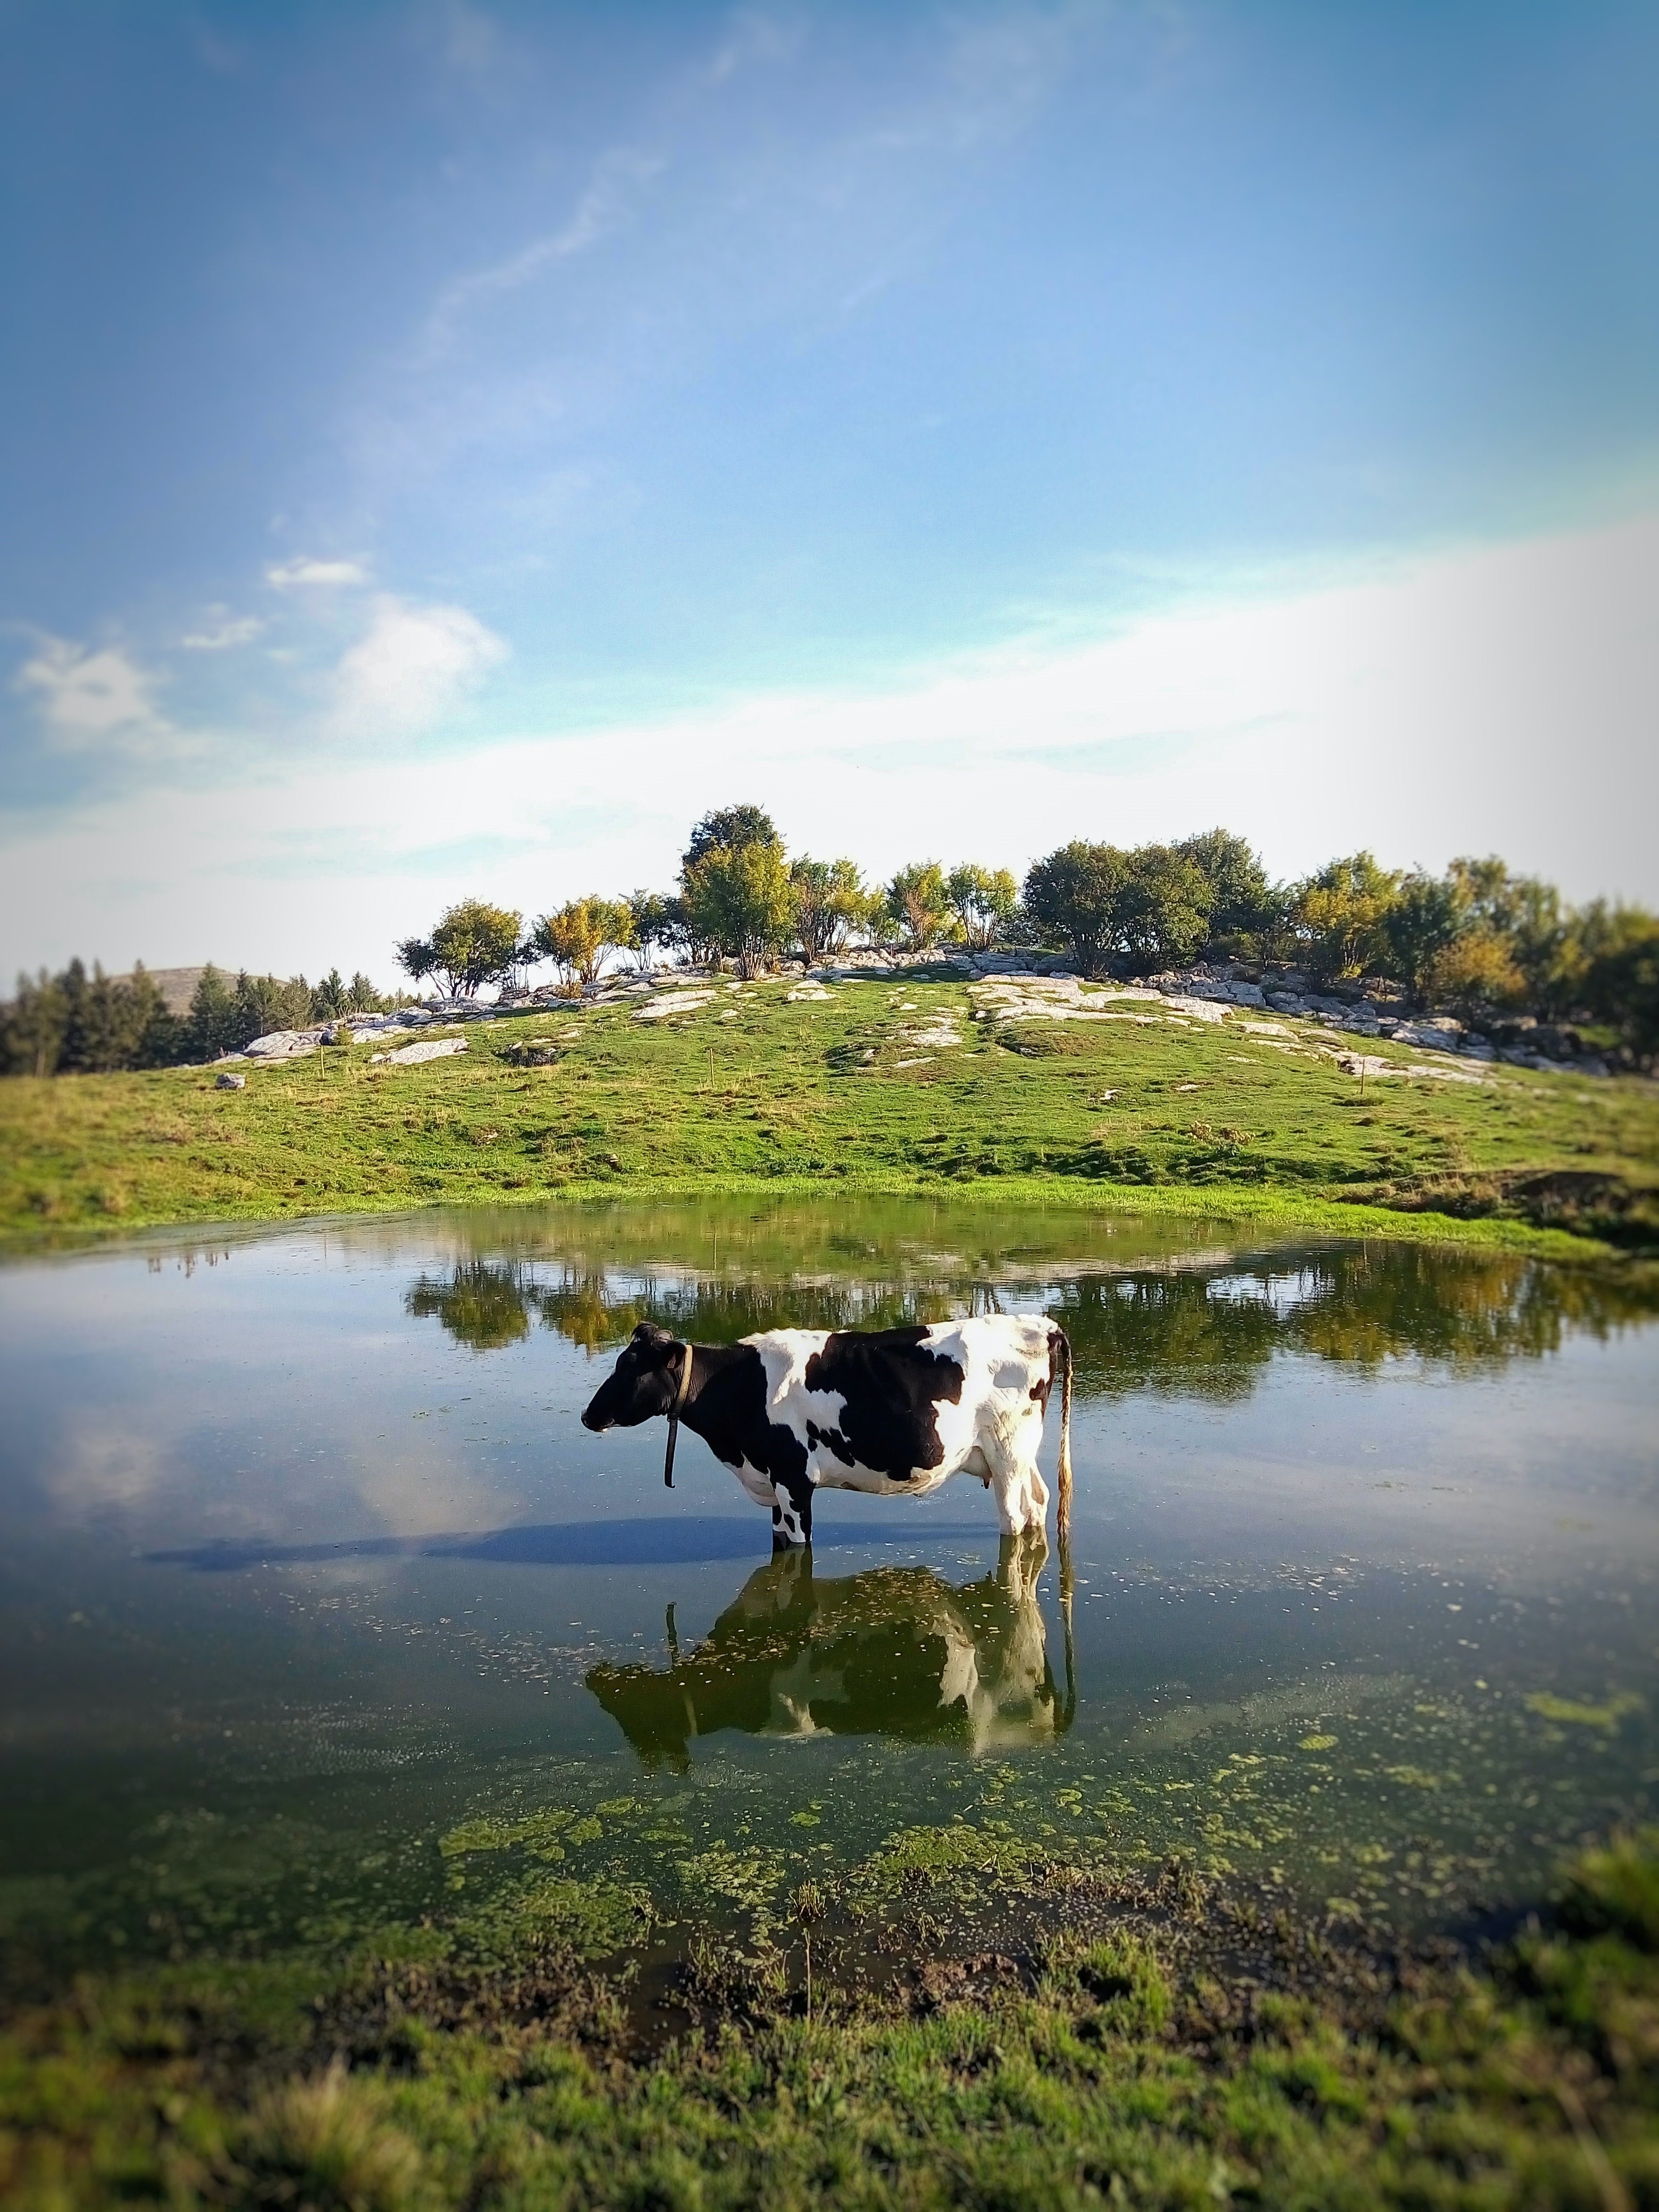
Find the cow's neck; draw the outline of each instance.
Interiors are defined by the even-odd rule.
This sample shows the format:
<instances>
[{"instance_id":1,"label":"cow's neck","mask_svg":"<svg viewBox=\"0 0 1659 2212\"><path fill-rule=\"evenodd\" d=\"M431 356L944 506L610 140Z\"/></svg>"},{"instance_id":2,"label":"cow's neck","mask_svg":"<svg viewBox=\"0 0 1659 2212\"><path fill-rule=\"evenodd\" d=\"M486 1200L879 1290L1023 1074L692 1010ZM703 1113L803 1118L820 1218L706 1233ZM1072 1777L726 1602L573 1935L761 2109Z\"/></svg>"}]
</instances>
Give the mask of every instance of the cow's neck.
<instances>
[{"instance_id":1,"label":"cow's neck","mask_svg":"<svg viewBox=\"0 0 1659 2212\"><path fill-rule=\"evenodd\" d=\"M749 1355L751 1348L739 1345L695 1345L691 1348L695 1364L687 1397L678 1416L683 1424L708 1442L711 1425L720 1423L725 1415L728 1394L722 1386L729 1372Z\"/></svg>"}]
</instances>

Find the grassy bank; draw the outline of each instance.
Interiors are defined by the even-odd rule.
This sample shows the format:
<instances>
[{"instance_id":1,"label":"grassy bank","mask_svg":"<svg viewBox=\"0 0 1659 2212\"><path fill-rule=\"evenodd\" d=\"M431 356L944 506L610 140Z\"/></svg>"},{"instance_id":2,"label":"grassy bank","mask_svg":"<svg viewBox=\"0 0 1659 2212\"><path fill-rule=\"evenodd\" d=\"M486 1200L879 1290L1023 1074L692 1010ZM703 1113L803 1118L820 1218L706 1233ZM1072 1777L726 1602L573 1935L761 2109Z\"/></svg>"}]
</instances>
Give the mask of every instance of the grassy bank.
<instances>
[{"instance_id":1,"label":"grassy bank","mask_svg":"<svg viewBox=\"0 0 1659 2212\"><path fill-rule=\"evenodd\" d=\"M1380 1218L1396 1234L1412 1219L1440 1236L1455 1214L1470 1234L1527 1242L1540 1226L1638 1247L1658 1238L1659 1085L1600 1080L1447 1060L1441 1074L1407 1073L1431 1056L1382 1042L1364 1049L1401 1073L1357 1079L1334 1056L1352 1042L1299 1023L1273 1036L1245 1018L1188 1024L1132 1001L1110 1022L1010 1018L962 981L882 980L838 984L826 998L793 1000L782 981L715 990L704 1005L649 1023L626 1005L546 1012L469 1028L465 1054L410 1067L374 1063L361 1045L249 1072L245 1091L221 1091L204 1069L0 1084L0 1237L15 1247L137 1226L586 1195L793 1188L902 1191L974 1186L979 1193L1279 1218L1352 1229L1375 1225L1370 1204L1419 1209ZM522 1064L526 1042L551 1047L551 1065Z\"/></svg>"},{"instance_id":2,"label":"grassy bank","mask_svg":"<svg viewBox=\"0 0 1659 2212\"><path fill-rule=\"evenodd\" d=\"M72 1993L17 2012L0 2041L0 2189L19 2212L149 2203L410 2212L443 2207L1155 2206L1583 2208L1589 2212L1659 2204L1659 1863L1651 1837L1582 1857L1545 1917L1493 1955L1394 1948L1198 1877L1184 1861L1129 1869L1103 1855L1054 1864L1001 1833L960 1826L907 1832L832 1889L801 1883L764 1923L664 1929L641 1894L538 1869L533 1834L511 1836L520 1869L477 1906L290 1953L84 1978ZM460 1831L444 1847L463 1856L492 1840Z\"/></svg>"}]
</instances>

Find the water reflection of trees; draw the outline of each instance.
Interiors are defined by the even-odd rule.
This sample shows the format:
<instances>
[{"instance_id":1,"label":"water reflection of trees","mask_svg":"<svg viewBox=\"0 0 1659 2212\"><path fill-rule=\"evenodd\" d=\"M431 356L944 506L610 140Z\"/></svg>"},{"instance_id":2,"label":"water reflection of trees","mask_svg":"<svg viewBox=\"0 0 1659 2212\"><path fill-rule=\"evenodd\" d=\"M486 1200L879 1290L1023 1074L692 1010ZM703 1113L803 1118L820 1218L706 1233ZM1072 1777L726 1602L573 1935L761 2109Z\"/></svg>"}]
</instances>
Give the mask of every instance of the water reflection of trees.
<instances>
[{"instance_id":1,"label":"water reflection of trees","mask_svg":"<svg viewBox=\"0 0 1659 2212\"><path fill-rule=\"evenodd\" d=\"M1178 1270L1072 1273L1056 1266L1027 1287L945 1278L926 1285L839 1278L806 1282L639 1272L623 1280L597 1267L469 1260L443 1275L421 1275L404 1297L410 1316L434 1318L459 1341L483 1352L522 1341L537 1322L594 1354L622 1341L639 1321L650 1320L686 1338L720 1342L775 1327L878 1328L1040 1303L1072 1335L1081 1390L1094 1396L1147 1391L1225 1402L1249 1395L1261 1368L1278 1352L1298 1353L1364 1369L1403 1357L1472 1369L1552 1353L1572 1334L1601 1337L1659 1314L1659 1290L1641 1275L1547 1266L1509 1253L1361 1243Z\"/></svg>"},{"instance_id":2,"label":"water reflection of trees","mask_svg":"<svg viewBox=\"0 0 1659 2212\"><path fill-rule=\"evenodd\" d=\"M494 1350L520 1340L528 1334L531 1324L528 1303L516 1267L473 1261L457 1264L447 1277L421 1276L404 1295L405 1312L416 1318L436 1318L450 1334L475 1351Z\"/></svg>"},{"instance_id":3,"label":"water reflection of trees","mask_svg":"<svg viewBox=\"0 0 1659 2212\"><path fill-rule=\"evenodd\" d=\"M694 1740L726 1730L769 1735L879 1734L915 1741L952 1741L975 1753L1049 1741L1069 1726L1076 1707L1069 1650L1065 1693L1057 1687L1047 1654L1046 1629L1036 1593L1048 1547L1041 1538L1004 1545L996 1571L956 1587L927 1567L877 1568L848 1577L815 1577L811 1552L782 1553L755 1571L702 1642L686 1655L672 1642L668 1666L601 1663L587 1674L586 1685L648 1765L686 1766Z\"/></svg>"}]
</instances>

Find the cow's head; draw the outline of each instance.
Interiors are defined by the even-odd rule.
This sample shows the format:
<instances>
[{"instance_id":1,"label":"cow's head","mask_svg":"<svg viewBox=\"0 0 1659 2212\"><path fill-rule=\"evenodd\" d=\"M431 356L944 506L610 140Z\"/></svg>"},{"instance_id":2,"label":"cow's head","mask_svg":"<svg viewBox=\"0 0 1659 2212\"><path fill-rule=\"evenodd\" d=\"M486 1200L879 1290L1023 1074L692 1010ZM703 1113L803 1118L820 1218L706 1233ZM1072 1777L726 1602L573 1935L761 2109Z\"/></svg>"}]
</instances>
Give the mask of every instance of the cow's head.
<instances>
[{"instance_id":1,"label":"cow's head","mask_svg":"<svg viewBox=\"0 0 1659 2212\"><path fill-rule=\"evenodd\" d=\"M580 1417L585 1428L599 1433L615 1426L631 1427L672 1411L677 1401L685 1353L684 1342L653 1323L640 1323L609 1377L594 1395Z\"/></svg>"}]
</instances>

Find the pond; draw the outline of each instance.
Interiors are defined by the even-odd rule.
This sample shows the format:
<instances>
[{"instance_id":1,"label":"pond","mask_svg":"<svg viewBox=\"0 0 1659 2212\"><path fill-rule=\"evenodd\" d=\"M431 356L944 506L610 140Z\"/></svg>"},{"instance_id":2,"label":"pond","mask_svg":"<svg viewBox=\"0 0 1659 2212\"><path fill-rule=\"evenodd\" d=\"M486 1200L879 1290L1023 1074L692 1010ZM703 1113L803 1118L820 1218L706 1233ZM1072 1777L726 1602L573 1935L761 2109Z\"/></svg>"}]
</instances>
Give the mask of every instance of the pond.
<instances>
[{"instance_id":1,"label":"pond","mask_svg":"<svg viewBox=\"0 0 1659 2212\"><path fill-rule=\"evenodd\" d=\"M804 1874L856 1887L927 1852L969 1863L1180 1853L1343 1921L1450 1929L1527 1898L1575 1838L1651 1811L1659 1780L1659 1298L1650 1279L1468 1247L1264 1237L1247 1228L915 1200L467 1212L151 1239L2 1269L0 1920L15 1977L52 1982L82 1960L257 1950L471 1910L526 1884L567 1914L587 1890L751 1922ZM782 1324L874 1326L994 1309L1055 1315L1075 1344L1077 1502L1071 1553L999 1546L992 1500L962 1480L927 1502L825 1495L811 1553L770 1557L769 1519L690 1435L665 1491L661 1426L590 1437L577 1414L637 1320L712 1341Z\"/></svg>"}]
</instances>

